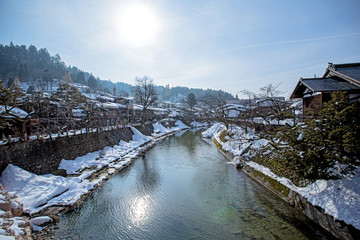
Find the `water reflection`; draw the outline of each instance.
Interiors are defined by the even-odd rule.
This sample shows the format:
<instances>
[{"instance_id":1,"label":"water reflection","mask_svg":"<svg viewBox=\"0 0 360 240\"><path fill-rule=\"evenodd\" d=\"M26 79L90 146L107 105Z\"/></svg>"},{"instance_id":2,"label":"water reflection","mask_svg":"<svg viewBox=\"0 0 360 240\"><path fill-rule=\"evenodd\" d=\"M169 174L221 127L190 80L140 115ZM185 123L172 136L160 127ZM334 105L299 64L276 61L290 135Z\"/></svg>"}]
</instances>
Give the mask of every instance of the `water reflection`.
<instances>
[{"instance_id":1,"label":"water reflection","mask_svg":"<svg viewBox=\"0 0 360 240\"><path fill-rule=\"evenodd\" d=\"M151 207L152 203L151 198L148 194L144 196L136 197L135 198L130 200L130 208L129 212L128 217L133 224L137 226L139 226L144 223L148 220L150 215L153 208Z\"/></svg>"},{"instance_id":2,"label":"water reflection","mask_svg":"<svg viewBox=\"0 0 360 240\"><path fill-rule=\"evenodd\" d=\"M143 169L140 171L140 180L139 182L143 188L149 191L151 190L154 191L154 187L155 189L158 184L160 179L160 176L158 172L156 171L157 169L156 167L148 166L148 163L145 157L141 158L143 159L138 159L138 161L141 161ZM152 163L155 164L157 163Z\"/></svg>"},{"instance_id":3,"label":"water reflection","mask_svg":"<svg viewBox=\"0 0 360 240\"><path fill-rule=\"evenodd\" d=\"M199 140L200 139L197 139L193 136L197 133L196 132L190 131L183 131L178 134L182 134L181 135L177 135L177 140L179 145L182 146L186 147L186 149L190 154L194 154L196 151L196 146Z\"/></svg>"}]
</instances>

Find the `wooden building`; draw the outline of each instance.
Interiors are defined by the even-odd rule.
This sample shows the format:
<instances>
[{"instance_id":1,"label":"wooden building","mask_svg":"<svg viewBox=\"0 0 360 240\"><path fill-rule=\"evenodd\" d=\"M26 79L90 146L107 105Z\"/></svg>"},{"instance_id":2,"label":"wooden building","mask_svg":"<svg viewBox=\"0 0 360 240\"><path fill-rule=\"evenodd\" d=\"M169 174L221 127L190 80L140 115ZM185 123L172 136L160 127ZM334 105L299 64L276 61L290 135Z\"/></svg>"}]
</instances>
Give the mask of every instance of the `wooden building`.
<instances>
[{"instance_id":1,"label":"wooden building","mask_svg":"<svg viewBox=\"0 0 360 240\"><path fill-rule=\"evenodd\" d=\"M354 101L360 98L360 63L337 64L329 63L328 67L324 73L323 77L319 78L301 78L297 84L290 98L302 98L303 104L303 110L304 114L309 110L319 111L322 107L323 104L331 99L331 93L336 91L340 91L348 93L349 98L349 102Z\"/></svg>"}]
</instances>

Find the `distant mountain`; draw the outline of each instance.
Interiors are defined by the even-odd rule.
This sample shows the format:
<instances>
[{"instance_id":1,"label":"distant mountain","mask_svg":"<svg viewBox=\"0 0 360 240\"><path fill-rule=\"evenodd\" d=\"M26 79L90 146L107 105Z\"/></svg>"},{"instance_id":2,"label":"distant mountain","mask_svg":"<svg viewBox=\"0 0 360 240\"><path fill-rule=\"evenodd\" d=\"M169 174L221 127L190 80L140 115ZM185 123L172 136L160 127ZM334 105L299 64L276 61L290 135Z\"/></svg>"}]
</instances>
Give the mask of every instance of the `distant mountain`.
<instances>
[{"instance_id":1,"label":"distant mountain","mask_svg":"<svg viewBox=\"0 0 360 240\"><path fill-rule=\"evenodd\" d=\"M21 82L26 82L28 87L35 87L39 86L45 89L49 89L49 85L52 85L54 79L63 79L68 70L72 79L76 83L80 83L88 86L94 91L100 91L113 94L116 89L116 95L128 96L133 94L132 91L133 86L129 84L121 82L114 83L109 80L102 80L91 73L83 71L74 66L67 66L61 59L60 55L51 56L46 48L37 49L34 45L27 46L25 45L15 45L11 41L9 45L0 44L0 78L6 83L18 76ZM217 92L216 90L206 89L197 89L185 87L174 87L170 88L168 84L167 86L156 86L160 99L165 101L176 102L180 102L184 101L189 93L194 93L198 99L208 92ZM226 98L230 100L235 98L230 94L225 92Z\"/></svg>"}]
</instances>

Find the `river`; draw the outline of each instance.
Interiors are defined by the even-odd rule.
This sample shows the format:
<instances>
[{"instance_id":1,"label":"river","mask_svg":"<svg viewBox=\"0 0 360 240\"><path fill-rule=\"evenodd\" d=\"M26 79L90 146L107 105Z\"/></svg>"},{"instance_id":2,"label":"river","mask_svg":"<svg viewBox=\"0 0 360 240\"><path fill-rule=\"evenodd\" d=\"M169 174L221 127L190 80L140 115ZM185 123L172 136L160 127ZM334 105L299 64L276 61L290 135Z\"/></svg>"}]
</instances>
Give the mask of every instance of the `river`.
<instances>
[{"instance_id":1,"label":"river","mask_svg":"<svg viewBox=\"0 0 360 240\"><path fill-rule=\"evenodd\" d=\"M291 239L328 239L318 226L281 200L260 186L241 171L237 171L234 166L229 164L227 159L219 153L214 145L201 139L198 131L185 131L167 138L146 153L145 157L136 159L132 165L113 176L99 189L91 193L80 207L61 216L61 220L55 231L55 238L60 239Z\"/></svg>"}]
</instances>

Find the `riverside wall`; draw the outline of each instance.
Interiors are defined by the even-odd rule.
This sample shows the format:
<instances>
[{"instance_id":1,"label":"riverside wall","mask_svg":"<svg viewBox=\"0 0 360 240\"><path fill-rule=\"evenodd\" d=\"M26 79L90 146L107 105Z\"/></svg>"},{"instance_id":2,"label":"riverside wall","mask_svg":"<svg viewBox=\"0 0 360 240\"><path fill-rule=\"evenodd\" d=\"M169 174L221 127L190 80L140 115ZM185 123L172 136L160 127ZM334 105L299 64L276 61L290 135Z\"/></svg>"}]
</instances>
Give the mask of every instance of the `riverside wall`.
<instances>
[{"instance_id":1,"label":"riverside wall","mask_svg":"<svg viewBox=\"0 0 360 240\"><path fill-rule=\"evenodd\" d=\"M324 209L318 206L315 206L308 202L306 198L274 179L266 175L261 172L256 170L249 166L244 161L244 166L243 171L249 176L261 185L273 193L292 206L319 225L328 232L335 237L342 240L353 240L360 239L360 231L351 225L348 224L343 221L335 219L333 216L326 214ZM217 147L220 152L227 158L231 160L235 157L232 153L226 152L221 149L221 144L217 142L215 138L213 138L213 141Z\"/></svg>"},{"instance_id":2,"label":"riverside wall","mask_svg":"<svg viewBox=\"0 0 360 240\"><path fill-rule=\"evenodd\" d=\"M101 150L106 146L113 146L119 143L121 140L128 141L132 139L132 132L130 127L124 127L111 130L64 137L60 137L53 140L48 139L44 140L34 140L23 142L16 142L0 146L0 175L8 164L13 164L26 170L38 174L46 174L48 173L63 174L62 170L58 170L58 167L62 159L72 160L79 156L82 156L90 152ZM152 124L136 127L139 131L148 133L153 131Z\"/></svg>"}]
</instances>

